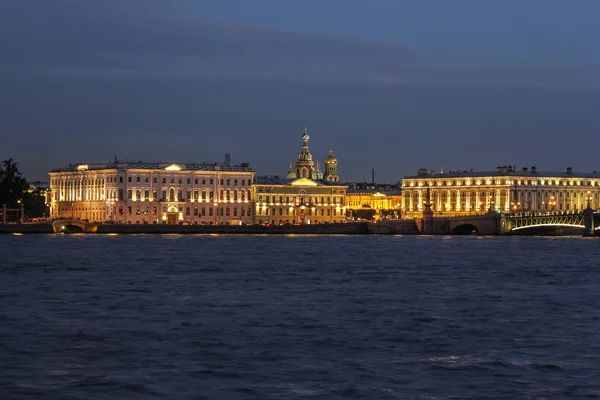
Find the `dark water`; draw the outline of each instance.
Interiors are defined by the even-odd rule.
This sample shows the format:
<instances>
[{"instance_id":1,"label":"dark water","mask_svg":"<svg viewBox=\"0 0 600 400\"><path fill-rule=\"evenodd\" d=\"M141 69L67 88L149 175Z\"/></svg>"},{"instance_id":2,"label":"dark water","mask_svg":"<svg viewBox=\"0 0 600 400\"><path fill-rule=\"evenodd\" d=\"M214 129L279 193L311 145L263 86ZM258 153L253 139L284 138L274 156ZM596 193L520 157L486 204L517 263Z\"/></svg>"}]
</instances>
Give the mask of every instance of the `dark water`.
<instances>
[{"instance_id":1,"label":"dark water","mask_svg":"<svg viewBox=\"0 0 600 400\"><path fill-rule=\"evenodd\" d=\"M540 238L341 236L60 236L0 236L0 398L5 399L254 399L365 399L596 398L600 396L600 239Z\"/></svg>"}]
</instances>

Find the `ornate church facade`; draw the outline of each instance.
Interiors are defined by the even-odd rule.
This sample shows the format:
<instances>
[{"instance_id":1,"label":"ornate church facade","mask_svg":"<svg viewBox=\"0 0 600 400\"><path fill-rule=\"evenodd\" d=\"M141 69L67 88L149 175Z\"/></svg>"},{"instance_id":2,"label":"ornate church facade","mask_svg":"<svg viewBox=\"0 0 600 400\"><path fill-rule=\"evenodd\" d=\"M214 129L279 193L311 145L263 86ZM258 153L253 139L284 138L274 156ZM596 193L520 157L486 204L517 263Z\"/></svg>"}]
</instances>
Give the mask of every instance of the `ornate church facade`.
<instances>
[{"instance_id":1,"label":"ornate church facade","mask_svg":"<svg viewBox=\"0 0 600 400\"><path fill-rule=\"evenodd\" d=\"M284 180L278 176L257 176L253 185L254 213L254 222L261 224L311 224L344 222L346 218L346 194L347 186L338 184L339 178L337 171L337 160L330 149L329 154L325 159L325 175L321 170L319 162L314 162L308 146L309 136L306 126L302 138L302 147L295 164L291 163Z\"/></svg>"},{"instance_id":2,"label":"ornate church facade","mask_svg":"<svg viewBox=\"0 0 600 400\"><path fill-rule=\"evenodd\" d=\"M303 145L296 162L295 167L291 162L289 170L285 177L288 179L293 179L306 178L314 180L324 180L328 182L339 182L339 177L337 173L337 160L333 153L332 149L329 150L329 154L325 159L326 173L323 174L318 160L315 167L315 165L308 147L308 143L310 136L306 127L305 126L302 138Z\"/></svg>"}]
</instances>

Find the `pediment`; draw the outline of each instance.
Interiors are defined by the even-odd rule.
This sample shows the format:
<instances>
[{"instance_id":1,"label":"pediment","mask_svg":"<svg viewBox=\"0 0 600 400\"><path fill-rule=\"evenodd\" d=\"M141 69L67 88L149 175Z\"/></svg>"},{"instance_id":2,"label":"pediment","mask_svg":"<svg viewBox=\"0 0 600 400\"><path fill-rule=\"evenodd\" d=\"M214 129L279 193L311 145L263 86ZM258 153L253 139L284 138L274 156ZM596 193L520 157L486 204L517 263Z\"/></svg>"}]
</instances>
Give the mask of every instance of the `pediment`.
<instances>
[{"instance_id":1,"label":"pediment","mask_svg":"<svg viewBox=\"0 0 600 400\"><path fill-rule=\"evenodd\" d=\"M307 178L299 178L289 183L289 185L294 186L320 186L320 184L319 183Z\"/></svg>"},{"instance_id":2,"label":"pediment","mask_svg":"<svg viewBox=\"0 0 600 400\"><path fill-rule=\"evenodd\" d=\"M171 164L163 168L167 171L179 171L183 169L185 169L184 168L177 164Z\"/></svg>"}]
</instances>

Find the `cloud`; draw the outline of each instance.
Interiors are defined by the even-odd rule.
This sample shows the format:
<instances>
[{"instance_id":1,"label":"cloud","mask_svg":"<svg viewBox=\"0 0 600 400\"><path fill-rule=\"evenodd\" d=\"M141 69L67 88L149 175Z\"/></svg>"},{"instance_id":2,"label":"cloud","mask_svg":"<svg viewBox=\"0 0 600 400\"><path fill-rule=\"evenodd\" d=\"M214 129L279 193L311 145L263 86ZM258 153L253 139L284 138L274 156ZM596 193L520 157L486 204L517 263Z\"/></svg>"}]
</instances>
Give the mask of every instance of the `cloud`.
<instances>
[{"instance_id":1,"label":"cloud","mask_svg":"<svg viewBox=\"0 0 600 400\"><path fill-rule=\"evenodd\" d=\"M70 1L49 2L17 3L0 17L0 34L7 39L0 46L3 56L0 66L1 75L42 74L52 76L170 79L195 78L257 80L362 82L397 86L417 84L434 85L517 86L599 88L598 69L557 68L474 67L470 61L439 54L427 54L401 44L371 39L303 34L231 23L210 21L194 17L181 8L169 8L167 13L158 1L145 2L127 1L112 4L113 8Z\"/></svg>"}]
</instances>

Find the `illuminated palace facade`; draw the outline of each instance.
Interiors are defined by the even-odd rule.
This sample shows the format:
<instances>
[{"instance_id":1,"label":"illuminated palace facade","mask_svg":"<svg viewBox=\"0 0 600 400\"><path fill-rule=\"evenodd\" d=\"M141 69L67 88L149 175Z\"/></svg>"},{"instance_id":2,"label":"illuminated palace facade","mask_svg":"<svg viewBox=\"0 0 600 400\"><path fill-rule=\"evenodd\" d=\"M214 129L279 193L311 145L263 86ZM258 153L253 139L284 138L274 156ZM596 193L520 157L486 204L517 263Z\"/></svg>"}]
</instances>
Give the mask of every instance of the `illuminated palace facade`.
<instances>
[{"instance_id":1,"label":"illuminated palace facade","mask_svg":"<svg viewBox=\"0 0 600 400\"><path fill-rule=\"evenodd\" d=\"M50 214L52 218L73 218L99 222L132 223L207 224L246 223L252 221L252 187L254 173L247 163L231 166L227 154L225 164L175 164L116 162L105 164L80 164L50 171Z\"/></svg>"},{"instance_id":2,"label":"illuminated palace facade","mask_svg":"<svg viewBox=\"0 0 600 400\"><path fill-rule=\"evenodd\" d=\"M315 165L308 147L309 135L305 127L302 139L302 147L295 165L291 164L285 179L278 176L268 177L256 177L256 181L253 186L254 210L254 222L261 224L314 224L342 222L346 220L346 214L345 199L347 186L338 184L337 161L331 149L325 160L326 171L324 175L320 169L319 162Z\"/></svg>"},{"instance_id":3,"label":"illuminated palace facade","mask_svg":"<svg viewBox=\"0 0 600 400\"><path fill-rule=\"evenodd\" d=\"M495 172L454 171L446 173L436 173L421 169L416 176L405 177L402 182L403 206L404 215L409 218L421 217L429 188L432 208L436 215L447 216L484 213L490 210L506 213L537 212L579 212L587 207L588 199L593 209L599 206L600 173L577 173L568 168L566 172L542 172L533 167L517 171L514 166L497 167Z\"/></svg>"},{"instance_id":4,"label":"illuminated palace facade","mask_svg":"<svg viewBox=\"0 0 600 400\"><path fill-rule=\"evenodd\" d=\"M352 185L347 191L346 198L346 202L348 217L353 220L360 219L397 219L401 217L402 204L402 195L399 185L380 185L373 183L358 183Z\"/></svg>"}]
</instances>

